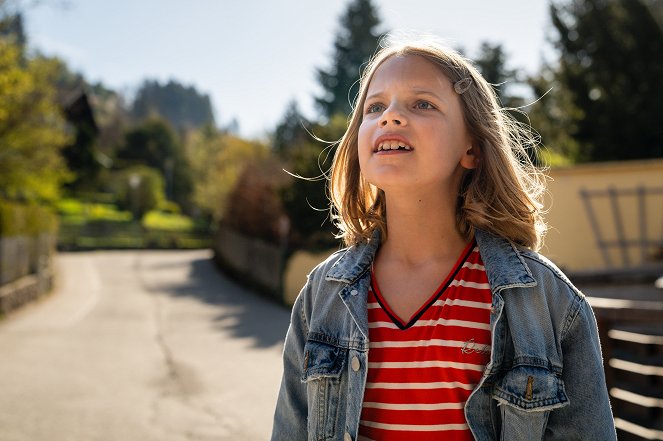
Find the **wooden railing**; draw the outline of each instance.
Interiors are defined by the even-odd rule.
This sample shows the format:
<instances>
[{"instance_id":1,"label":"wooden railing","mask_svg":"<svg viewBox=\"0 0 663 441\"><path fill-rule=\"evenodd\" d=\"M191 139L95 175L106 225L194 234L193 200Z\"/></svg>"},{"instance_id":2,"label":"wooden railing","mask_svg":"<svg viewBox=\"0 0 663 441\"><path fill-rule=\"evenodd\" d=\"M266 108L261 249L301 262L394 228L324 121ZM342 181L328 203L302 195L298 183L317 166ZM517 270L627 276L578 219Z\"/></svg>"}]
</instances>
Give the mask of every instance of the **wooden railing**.
<instances>
[{"instance_id":1,"label":"wooden railing","mask_svg":"<svg viewBox=\"0 0 663 441\"><path fill-rule=\"evenodd\" d=\"M606 375L619 441L663 440L663 291L660 291L660 300L631 300L608 298L587 297L597 317L602 346ZM630 288L624 286L625 292Z\"/></svg>"}]
</instances>

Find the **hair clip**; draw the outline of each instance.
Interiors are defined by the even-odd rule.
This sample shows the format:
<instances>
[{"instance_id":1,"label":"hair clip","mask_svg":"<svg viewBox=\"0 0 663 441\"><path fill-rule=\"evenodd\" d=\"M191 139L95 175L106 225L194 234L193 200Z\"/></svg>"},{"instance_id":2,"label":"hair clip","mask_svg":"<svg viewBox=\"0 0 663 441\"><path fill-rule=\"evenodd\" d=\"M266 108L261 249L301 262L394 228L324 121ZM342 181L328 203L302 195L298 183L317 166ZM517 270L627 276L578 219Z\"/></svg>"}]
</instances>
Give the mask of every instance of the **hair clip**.
<instances>
[{"instance_id":1,"label":"hair clip","mask_svg":"<svg viewBox=\"0 0 663 441\"><path fill-rule=\"evenodd\" d=\"M458 94L462 94L468 90L472 83L472 79L471 77L467 77L465 78L460 80L454 83L454 89Z\"/></svg>"}]
</instances>

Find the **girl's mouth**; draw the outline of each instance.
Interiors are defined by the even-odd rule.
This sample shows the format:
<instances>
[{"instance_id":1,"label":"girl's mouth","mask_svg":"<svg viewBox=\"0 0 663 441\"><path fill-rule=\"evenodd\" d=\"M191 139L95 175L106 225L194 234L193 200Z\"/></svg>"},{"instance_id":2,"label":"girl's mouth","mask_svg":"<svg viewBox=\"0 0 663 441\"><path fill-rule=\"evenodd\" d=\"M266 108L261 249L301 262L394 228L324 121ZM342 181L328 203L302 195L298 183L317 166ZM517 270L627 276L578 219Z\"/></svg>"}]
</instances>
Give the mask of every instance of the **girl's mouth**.
<instances>
[{"instance_id":1,"label":"girl's mouth","mask_svg":"<svg viewBox=\"0 0 663 441\"><path fill-rule=\"evenodd\" d=\"M374 151L376 153L384 151L396 151L400 150L405 151L412 151L413 147L404 142L399 140L387 140L379 143Z\"/></svg>"}]
</instances>

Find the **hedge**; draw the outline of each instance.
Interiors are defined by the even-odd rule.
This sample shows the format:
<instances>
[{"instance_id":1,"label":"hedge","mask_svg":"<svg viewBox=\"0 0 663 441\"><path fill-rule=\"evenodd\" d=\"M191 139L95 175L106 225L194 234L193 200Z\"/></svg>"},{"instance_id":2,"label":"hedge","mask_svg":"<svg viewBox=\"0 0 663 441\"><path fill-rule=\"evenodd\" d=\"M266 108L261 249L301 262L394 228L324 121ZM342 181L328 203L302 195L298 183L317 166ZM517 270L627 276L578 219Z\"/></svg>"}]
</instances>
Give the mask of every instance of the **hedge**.
<instances>
[{"instance_id":1,"label":"hedge","mask_svg":"<svg viewBox=\"0 0 663 441\"><path fill-rule=\"evenodd\" d=\"M0 199L0 237L25 236L36 236L42 233L56 233L58 226L58 220L56 215L52 209L40 205L19 203Z\"/></svg>"}]
</instances>

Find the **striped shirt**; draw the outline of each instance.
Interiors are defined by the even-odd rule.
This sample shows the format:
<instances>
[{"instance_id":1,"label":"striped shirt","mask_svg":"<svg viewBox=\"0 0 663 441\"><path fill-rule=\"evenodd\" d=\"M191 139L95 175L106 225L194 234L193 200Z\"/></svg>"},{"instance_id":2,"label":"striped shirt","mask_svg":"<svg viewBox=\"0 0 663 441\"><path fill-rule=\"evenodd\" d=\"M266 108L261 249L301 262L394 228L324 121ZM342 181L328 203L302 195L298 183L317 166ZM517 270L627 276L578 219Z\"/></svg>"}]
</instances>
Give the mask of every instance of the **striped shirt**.
<instances>
[{"instance_id":1,"label":"striped shirt","mask_svg":"<svg viewBox=\"0 0 663 441\"><path fill-rule=\"evenodd\" d=\"M359 440L473 440L464 415L464 404L481 377L489 358L491 338L489 323L492 297L484 267L475 241L467 246L449 274L437 290L408 323L402 322L391 310L381 295L374 276L368 294L369 349L368 360L368 374L360 423Z\"/></svg>"}]
</instances>

